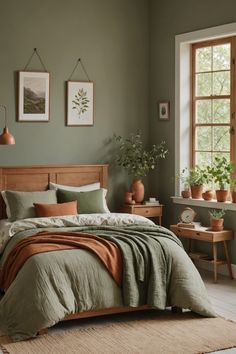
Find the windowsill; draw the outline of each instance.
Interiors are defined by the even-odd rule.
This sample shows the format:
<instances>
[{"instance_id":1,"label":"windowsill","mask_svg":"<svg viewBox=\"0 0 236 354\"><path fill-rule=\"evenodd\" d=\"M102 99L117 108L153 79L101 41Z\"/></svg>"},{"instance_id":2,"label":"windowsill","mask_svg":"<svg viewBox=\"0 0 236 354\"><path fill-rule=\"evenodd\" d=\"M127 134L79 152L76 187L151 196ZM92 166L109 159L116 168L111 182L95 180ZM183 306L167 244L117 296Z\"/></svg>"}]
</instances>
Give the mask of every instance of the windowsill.
<instances>
[{"instance_id":1,"label":"windowsill","mask_svg":"<svg viewBox=\"0 0 236 354\"><path fill-rule=\"evenodd\" d=\"M229 210L236 211L236 203L228 202L218 202L215 200L210 201L206 201L202 199L183 198L178 196L173 196L172 199L173 203L186 205L203 207L210 208L220 209L224 209Z\"/></svg>"}]
</instances>

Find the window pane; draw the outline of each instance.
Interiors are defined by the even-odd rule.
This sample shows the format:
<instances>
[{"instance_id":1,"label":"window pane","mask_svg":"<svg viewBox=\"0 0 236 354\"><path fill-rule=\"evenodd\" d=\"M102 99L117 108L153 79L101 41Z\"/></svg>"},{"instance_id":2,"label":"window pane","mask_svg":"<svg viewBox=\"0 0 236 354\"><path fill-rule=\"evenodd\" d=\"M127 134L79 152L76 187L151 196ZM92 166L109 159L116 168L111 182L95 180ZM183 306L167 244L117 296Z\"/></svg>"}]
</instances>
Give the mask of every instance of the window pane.
<instances>
[{"instance_id":1,"label":"window pane","mask_svg":"<svg viewBox=\"0 0 236 354\"><path fill-rule=\"evenodd\" d=\"M218 45L213 47L213 71L218 70L225 70L230 69L230 51L231 51L230 47L231 47L230 43L226 43L228 44Z\"/></svg>"},{"instance_id":2,"label":"window pane","mask_svg":"<svg viewBox=\"0 0 236 354\"><path fill-rule=\"evenodd\" d=\"M224 72L217 72L213 73L213 94L216 95L230 95L230 72L228 71Z\"/></svg>"},{"instance_id":3,"label":"window pane","mask_svg":"<svg viewBox=\"0 0 236 354\"><path fill-rule=\"evenodd\" d=\"M212 92L211 87L211 80L212 74L210 73L206 73L204 74L196 74L196 96L210 96Z\"/></svg>"},{"instance_id":4,"label":"window pane","mask_svg":"<svg viewBox=\"0 0 236 354\"><path fill-rule=\"evenodd\" d=\"M230 123L230 99L216 99L218 100L213 100L213 122L216 123Z\"/></svg>"},{"instance_id":5,"label":"window pane","mask_svg":"<svg viewBox=\"0 0 236 354\"><path fill-rule=\"evenodd\" d=\"M202 167L210 166L212 162L212 153L208 152L196 152L196 165L198 165Z\"/></svg>"},{"instance_id":6,"label":"window pane","mask_svg":"<svg viewBox=\"0 0 236 354\"><path fill-rule=\"evenodd\" d=\"M224 157L228 160L226 161L230 161L230 153L213 153L213 157L212 155L213 159L214 162L215 157Z\"/></svg>"},{"instance_id":7,"label":"window pane","mask_svg":"<svg viewBox=\"0 0 236 354\"><path fill-rule=\"evenodd\" d=\"M200 48L196 50L196 72L212 71L211 70L213 69L211 67L212 47L203 47L205 48Z\"/></svg>"},{"instance_id":8,"label":"window pane","mask_svg":"<svg viewBox=\"0 0 236 354\"><path fill-rule=\"evenodd\" d=\"M230 134L229 127L219 126L217 127L213 127L213 150L218 151L230 151Z\"/></svg>"},{"instance_id":9,"label":"window pane","mask_svg":"<svg viewBox=\"0 0 236 354\"><path fill-rule=\"evenodd\" d=\"M211 151L212 149L212 141L211 143L212 137L212 127L196 127L196 136L195 149L198 150Z\"/></svg>"},{"instance_id":10,"label":"window pane","mask_svg":"<svg viewBox=\"0 0 236 354\"><path fill-rule=\"evenodd\" d=\"M196 103L196 123L210 123L212 122L211 115L211 100L197 100Z\"/></svg>"}]
</instances>

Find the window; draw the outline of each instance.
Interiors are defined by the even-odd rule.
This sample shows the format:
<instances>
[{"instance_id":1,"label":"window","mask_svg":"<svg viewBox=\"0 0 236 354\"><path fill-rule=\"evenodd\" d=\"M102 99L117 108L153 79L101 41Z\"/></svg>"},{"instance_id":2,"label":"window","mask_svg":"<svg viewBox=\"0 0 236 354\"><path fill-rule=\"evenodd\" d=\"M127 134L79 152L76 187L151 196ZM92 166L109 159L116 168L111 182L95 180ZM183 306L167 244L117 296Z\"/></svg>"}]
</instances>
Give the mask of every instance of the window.
<instances>
[{"instance_id":1,"label":"window","mask_svg":"<svg viewBox=\"0 0 236 354\"><path fill-rule=\"evenodd\" d=\"M192 73L191 88L192 92L191 109L192 120L191 121L191 165L207 166L211 164L215 156L225 156L229 160L235 161L235 136L234 132L235 128L235 106L236 86L234 62L235 44L235 37L226 38L198 43L192 45Z\"/></svg>"}]
</instances>

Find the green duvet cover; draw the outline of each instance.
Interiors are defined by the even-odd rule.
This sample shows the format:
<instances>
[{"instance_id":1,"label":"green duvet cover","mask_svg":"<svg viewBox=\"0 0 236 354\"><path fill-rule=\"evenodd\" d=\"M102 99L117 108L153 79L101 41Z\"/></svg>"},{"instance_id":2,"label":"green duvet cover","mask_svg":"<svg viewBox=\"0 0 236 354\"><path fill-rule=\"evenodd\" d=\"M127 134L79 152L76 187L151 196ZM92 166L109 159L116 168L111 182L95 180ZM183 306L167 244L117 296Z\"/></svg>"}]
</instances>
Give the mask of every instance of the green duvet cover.
<instances>
[{"instance_id":1,"label":"green duvet cover","mask_svg":"<svg viewBox=\"0 0 236 354\"><path fill-rule=\"evenodd\" d=\"M35 336L40 329L52 326L61 320L67 315L78 312L123 306L130 306L134 307L146 304L158 309L163 309L167 306L177 306L189 309L203 316L215 316L214 312L209 302L204 285L198 272L176 236L168 230L152 223L144 222L144 218L137 218L131 223L106 222L90 225L86 223L66 223L64 227L60 227L60 231L86 231L115 242L120 248L123 260L123 283L121 289L116 283L101 262L94 254L82 249L58 251L38 254L29 258L19 272L17 276L0 301L0 327L16 341ZM50 223L37 224L26 220L25 226L21 227L8 242L1 258L0 265L3 265L8 253L20 240L43 230L55 231L55 226Z\"/></svg>"}]
</instances>

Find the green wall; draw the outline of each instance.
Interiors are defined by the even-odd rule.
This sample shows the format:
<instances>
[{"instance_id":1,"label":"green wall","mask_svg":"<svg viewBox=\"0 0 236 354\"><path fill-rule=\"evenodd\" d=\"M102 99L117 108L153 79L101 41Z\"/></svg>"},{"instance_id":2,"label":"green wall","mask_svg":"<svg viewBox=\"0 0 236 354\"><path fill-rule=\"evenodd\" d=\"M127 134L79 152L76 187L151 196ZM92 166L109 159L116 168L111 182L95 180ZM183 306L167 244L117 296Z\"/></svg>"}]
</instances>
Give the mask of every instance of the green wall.
<instances>
[{"instance_id":1,"label":"green wall","mask_svg":"<svg viewBox=\"0 0 236 354\"><path fill-rule=\"evenodd\" d=\"M225 1L217 0L186 0L170 1L150 0L150 103L151 112L150 115L150 136L153 143L157 142L161 139L168 141L169 151L169 158L162 162L161 167L150 180L150 187L154 193L159 194L160 200L166 205L165 209L164 222L167 227L169 224L178 222L178 215L184 206L179 206L171 202L170 197L174 195L174 165L175 153L174 149L175 131L174 113L175 83L175 35L184 33L215 26L229 23L236 22L236 4L235 0L229 0ZM156 103L164 99L170 100L171 114L171 120L166 122L161 122L157 120ZM209 226L208 210L205 208L194 208L197 212L200 221ZM236 223L235 212L228 212L225 221L226 227L236 230ZM236 264L236 246L236 240L232 244L232 262Z\"/></svg>"},{"instance_id":2,"label":"green wall","mask_svg":"<svg viewBox=\"0 0 236 354\"><path fill-rule=\"evenodd\" d=\"M142 130L146 140L148 136L148 93L149 51L148 8L146 0L66 0L9 0L1 2L0 21L0 41L1 45L0 66L0 103L6 105L8 110L8 125L16 140L16 146L0 146L0 165L59 164L84 164L110 162L107 140L115 133L125 135L138 128ZM38 50L47 69L51 74L51 97L50 108L51 114L49 123L16 123L17 105L17 71L23 69L36 46ZM89 75L94 84L95 111L93 127L65 127L65 85L79 56L81 57ZM111 168L111 185L124 187L125 175L113 173ZM87 80L80 66L73 76L73 80ZM35 56L28 69L33 70L42 70L40 63ZM112 192L109 197L111 204L115 204L119 196L112 197ZM3 112L0 127L3 127Z\"/></svg>"}]
</instances>

